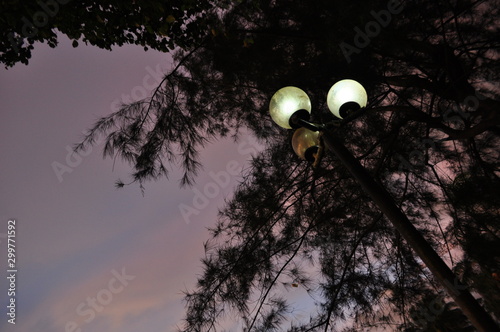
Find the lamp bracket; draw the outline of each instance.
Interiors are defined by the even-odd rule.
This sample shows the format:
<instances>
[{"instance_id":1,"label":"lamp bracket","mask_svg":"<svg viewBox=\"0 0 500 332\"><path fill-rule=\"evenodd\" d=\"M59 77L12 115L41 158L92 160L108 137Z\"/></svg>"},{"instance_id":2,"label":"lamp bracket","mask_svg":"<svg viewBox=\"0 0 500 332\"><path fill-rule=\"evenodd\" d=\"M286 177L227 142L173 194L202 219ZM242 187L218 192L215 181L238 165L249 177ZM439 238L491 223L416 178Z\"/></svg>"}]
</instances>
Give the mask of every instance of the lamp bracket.
<instances>
[{"instance_id":1,"label":"lamp bracket","mask_svg":"<svg viewBox=\"0 0 500 332\"><path fill-rule=\"evenodd\" d=\"M318 131L323 132L326 128L327 127L323 124L319 124L307 121L299 116L296 116L295 114L290 117L290 122L298 127L304 127L310 130L314 131Z\"/></svg>"}]
</instances>

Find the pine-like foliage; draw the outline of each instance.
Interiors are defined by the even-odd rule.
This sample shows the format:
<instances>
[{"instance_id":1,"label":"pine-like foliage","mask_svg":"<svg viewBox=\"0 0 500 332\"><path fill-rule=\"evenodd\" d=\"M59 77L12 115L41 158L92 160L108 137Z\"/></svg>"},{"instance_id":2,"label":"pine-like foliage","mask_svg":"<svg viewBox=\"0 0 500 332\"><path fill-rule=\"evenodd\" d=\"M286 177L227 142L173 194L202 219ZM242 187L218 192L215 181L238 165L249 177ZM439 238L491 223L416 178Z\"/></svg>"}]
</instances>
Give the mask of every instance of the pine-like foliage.
<instances>
[{"instance_id":1,"label":"pine-like foliage","mask_svg":"<svg viewBox=\"0 0 500 332\"><path fill-rule=\"evenodd\" d=\"M395 1L317 1L314 5L301 1L255 1L235 1L213 13L211 35L190 51L178 51L176 65L149 99L123 107L118 112L99 121L78 148L84 148L101 134L107 135L105 153L122 157L133 166L132 180L142 183L168 174L166 162L179 162L185 172L182 184L191 184L200 164L196 154L206 142L225 135L239 135L238 128L249 128L267 147L253 160L252 166L219 217L206 244L204 270L195 289L186 293L187 311L182 331L222 331L227 320L236 319L245 331L286 331L373 330L384 327L394 330L437 329L470 326L460 323L453 304L441 294L430 273L335 157L327 154L317 169L293 156L289 144L291 133L275 127L266 112L270 96L281 86L294 85L303 88L312 99L314 121L332 121L323 101L331 84L344 77L359 80L369 92L369 107L349 117L336 129L339 136L376 180L385 186L412 222L464 280L483 297L484 306L498 317L499 299L499 239L498 214L500 96L498 64L500 40L498 31L499 5L498 1L406 1L393 8ZM292 287L308 293L313 303L308 318L297 316L289 295ZM442 310L424 319L415 314L437 303L432 299L442 299ZM358 32L371 31L363 44ZM381 21L381 12L393 11Z\"/></svg>"}]
</instances>

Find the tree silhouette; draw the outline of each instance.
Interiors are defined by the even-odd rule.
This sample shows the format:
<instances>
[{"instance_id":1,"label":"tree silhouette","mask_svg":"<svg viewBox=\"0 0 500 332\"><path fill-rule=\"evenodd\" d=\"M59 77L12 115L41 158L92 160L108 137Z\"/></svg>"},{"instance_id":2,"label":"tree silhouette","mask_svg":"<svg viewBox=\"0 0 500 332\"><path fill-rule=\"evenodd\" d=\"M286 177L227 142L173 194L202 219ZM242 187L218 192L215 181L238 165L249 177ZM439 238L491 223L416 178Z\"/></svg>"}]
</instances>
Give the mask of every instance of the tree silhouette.
<instances>
[{"instance_id":1,"label":"tree silhouette","mask_svg":"<svg viewBox=\"0 0 500 332\"><path fill-rule=\"evenodd\" d=\"M115 0L97 1L88 1L51 0L47 1L1 1L0 6L0 27L3 35L0 41L0 61L8 67L18 62L28 64L35 42L44 42L53 47L57 46L58 38L57 32L61 33L73 40L73 47L77 46L79 41L110 50L114 46L129 44L141 45L146 49L150 48L166 52L177 47L185 47L197 43L210 33L210 13L213 8L212 2L208 0L192 1L169 1L168 4L160 1L119 1Z\"/></svg>"},{"instance_id":2,"label":"tree silhouette","mask_svg":"<svg viewBox=\"0 0 500 332\"><path fill-rule=\"evenodd\" d=\"M463 332L474 331L476 330L469 324L466 318L459 309L452 304L454 303L446 302L446 298L439 294L430 291L423 294L418 302L415 302L410 311L411 322L408 323L409 327L404 329L405 332L422 331L439 331L446 332L459 331Z\"/></svg>"},{"instance_id":3,"label":"tree silhouette","mask_svg":"<svg viewBox=\"0 0 500 332\"><path fill-rule=\"evenodd\" d=\"M235 1L212 21L211 34L200 43L175 55L177 65L148 99L124 106L116 113L98 121L77 149L83 149L102 135L107 135L105 155L118 155L132 164L132 182L141 183L168 175L168 163L178 163L185 169L181 184L192 184L200 165L196 154L206 142L226 134L238 138L240 128L247 127L268 147L252 162L252 167L222 212L207 244L204 271L195 289L186 293L187 309L184 331L215 331L230 313L249 331L319 331L396 326L401 330L415 328L410 314L417 298L426 307L429 291L437 297L439 288L428 271L338 161L327 153L317 169L293 156L288 143L291 134L274 126L267 114L268 101L273 92L285 85L298 85L311 96L315 121L333 121L323 102L329 85L344 77L360 81L369 92L369 107L347 117L335 130L372 176L386 187L417 228L468 284L483 296L486 308L498 315L498 237L499 125L498 52L500 44L497 22L500 8L497 1L360 1L356 4L345 1L316 1L314 6L301 1ZM293 304L288 302L288 289L293 284L306 291L316 302L308 320L293 319Z\"/></svg>"}]
</instances>

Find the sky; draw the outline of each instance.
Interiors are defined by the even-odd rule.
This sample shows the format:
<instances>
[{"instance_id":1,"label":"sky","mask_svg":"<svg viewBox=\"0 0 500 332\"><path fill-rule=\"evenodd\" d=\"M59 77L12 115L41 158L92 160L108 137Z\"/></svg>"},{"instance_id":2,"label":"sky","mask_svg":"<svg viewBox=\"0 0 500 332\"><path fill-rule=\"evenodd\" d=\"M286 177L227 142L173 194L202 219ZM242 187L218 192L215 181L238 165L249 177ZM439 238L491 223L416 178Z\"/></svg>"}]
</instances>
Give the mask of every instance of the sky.
<instances>
[{"instance_id":1,"label":"sky","mask_svg":"<svg viewBox=\"0 0 500 332\"><path fill-rule=\"evenodd\" d=\"M203 243L210 237L207 228L215 224L217 212L240 179L241 170L259 148L250 136L243 135L238 142L220 140L206 147L201 156L204 168L193 187L181 189L178 184L182 174L173 166L169 179L147 183L144 197L136 184L118 190L113 185L118 178L126 181L131 168L125 164L102 158L102 143L80 156L69 152L98 118L110 114L123 101L137 100L148 94L162 76L172 65L168 54L144 50L137 46L124 46L111 52L83 45L73 49L69 40L61 37L59 45L53 49L37 43L28 66L21 64L9 69L0 68L0 275L0 294L1 302L0 331L66 332L71 331L148 331L171 332L181 322L184 310L183 291L194 289L197 275L202 274ZM15 227L15 267L14 296L8 291L11 287L7 253L9 224ZM15 324L9 324L8 307L13 298L15 302Z\"/></svg>"}]
</instances>

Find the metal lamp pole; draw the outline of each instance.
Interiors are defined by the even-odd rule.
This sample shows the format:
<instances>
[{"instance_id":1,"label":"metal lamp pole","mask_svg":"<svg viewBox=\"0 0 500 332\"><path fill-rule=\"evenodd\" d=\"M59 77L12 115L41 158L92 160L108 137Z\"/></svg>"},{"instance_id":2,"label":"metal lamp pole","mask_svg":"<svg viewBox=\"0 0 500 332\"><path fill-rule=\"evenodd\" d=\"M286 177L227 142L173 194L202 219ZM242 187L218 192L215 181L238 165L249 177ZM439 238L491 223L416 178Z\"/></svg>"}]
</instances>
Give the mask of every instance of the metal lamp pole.
<instances>
[{"instance_id":1,"label":"metal lamp pole","mask_svg":"<svg viewBox=\"0 0 500 332\"><path fill-rule=\"evenodd\" d=\"M475 327L479 332L500 332L500 328L493 319L475 299L465 285L461 283L451 270L396 204L387 190L376 182L368 172L343 144L339 137L324 125L308 122L311 111L311 105L308 95L302 90L295 87L286 87L276 92L270 103L270 115L278 125L288 129L304 127L313 131L322 132L322 138L327 148L332 151L375 203L391 222L408 244L418 255ZM352 80L342 80L333 85L328 94L327 99L328 107L335 116L343 118L349 110L367 106L367 94L362 85Z\"/></svg>"},{"instance_id":2,"label":"metal lamp pole","mask_svg":"<svg viewBox=\"0 0 500 332\"><path fill-rule=\"evenodd\" d=\"M327 148L337 157L390 221L426 265L471 322L480 332L493 332L500 331L499 327L491 317L470 293L466 286L462 284L447 265L425 239L396 204L386 189L375 181L367 171L342 143L339 137L321 125L316 125L296 117L294 121L302 126L312 130L322 132L322 138Z\"/></svg>"}]
</instances>

